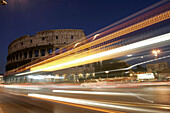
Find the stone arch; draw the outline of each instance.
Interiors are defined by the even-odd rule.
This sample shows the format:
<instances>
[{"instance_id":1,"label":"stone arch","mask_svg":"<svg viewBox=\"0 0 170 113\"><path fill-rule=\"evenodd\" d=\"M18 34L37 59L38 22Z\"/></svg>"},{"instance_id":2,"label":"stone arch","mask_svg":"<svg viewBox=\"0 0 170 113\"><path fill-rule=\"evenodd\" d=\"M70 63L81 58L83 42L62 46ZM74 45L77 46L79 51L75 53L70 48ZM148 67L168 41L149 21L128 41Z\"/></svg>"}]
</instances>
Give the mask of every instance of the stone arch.
<instances>
[{"instance_id":1,"label":"stone arch","mask_svg":"<svg viewBox=\"0 0 170 113\"><path fill-rule=\"evenodd\" d=\"M79 73L78 76L79 78L83 78L85 76L81 73Z\"/></svg>"},{"instance_id":2,"label":"stone arch","mask_svg":"<svg viewBox=\"0 0 170 113\"><path fill-rule=\"evenodd\" d=\"M62 77L66 78L67 74L63 74Z\"/></svg>"}]
</instances>

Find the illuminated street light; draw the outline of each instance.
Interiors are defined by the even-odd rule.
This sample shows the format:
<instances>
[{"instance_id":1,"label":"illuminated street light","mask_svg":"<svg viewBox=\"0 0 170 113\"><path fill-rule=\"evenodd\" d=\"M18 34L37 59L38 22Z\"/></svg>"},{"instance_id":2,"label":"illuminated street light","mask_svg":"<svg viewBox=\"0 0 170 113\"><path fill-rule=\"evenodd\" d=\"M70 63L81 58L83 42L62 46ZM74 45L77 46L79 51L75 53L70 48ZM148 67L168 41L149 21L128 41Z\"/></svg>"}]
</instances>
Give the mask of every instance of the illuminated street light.
<instances>
[{"instance_id":1,"label":"illuminated street light","mask_svg":"<svg viewBox=\"0 0 170 113\"><path fill-rule=\"evenodd\" d=\"M160 53L160 50L153 50L152 53L155 54L155 58L158 58L158 54Z\"/></svg>"},{"instance_id":2,"label":"illuminated street light","mask_svg":"<svg viewBox=\"0 0 170 113\"><path fill-rule=\"evenodd\" d=\"M160 52L160 50L153 50L152 53L154 54L156 59L158 60L158 55ZM160 74L158 74L158 79L160 82ZM158 61L158 65L159 67L159 63ZM156 74L157 74L157 73L156 72Z\"/></svg>"},{"instance_id":3,"label":"illuminated street light","mask_svg":"<svg viewBox=\"0 0 170 113\"><path fill-rule=\"evenodd\" d=\"M0 3L2 5L7 5L7 2L3 0L1 0Z\"/></svg>"}]
</instances>

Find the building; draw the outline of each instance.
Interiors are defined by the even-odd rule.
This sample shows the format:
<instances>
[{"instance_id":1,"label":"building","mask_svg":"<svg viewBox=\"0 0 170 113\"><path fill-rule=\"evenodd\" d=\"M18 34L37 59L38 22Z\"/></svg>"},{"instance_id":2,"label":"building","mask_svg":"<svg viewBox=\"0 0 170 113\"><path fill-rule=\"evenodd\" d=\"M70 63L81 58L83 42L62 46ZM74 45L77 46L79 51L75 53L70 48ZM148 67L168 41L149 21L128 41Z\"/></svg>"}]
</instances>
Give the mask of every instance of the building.
<instances>
[{"instance_id":1,"label":"building","mask_svg":"<svg viewBox=\"0 0 170 113\"><path fill-rule=\"evenodd\" d=\"M70 29L59 29L55 30L49 30L37 32L37 34L32 36L26 35L23 36L17 39L10 43L8 47L8 54L7 59L6 72L10 72L12 70L29 63L37 59L44 57L44 58L54 54L58 50L62 48L64 48L68 45L74 43L79 40L83 40L87 38L86 37L83 31L84 30ZM13 84L18 83L18 84L23 83L40 83L45 81L45 82L62 82L63 80L56 81L56 79L64 77L64 81L72 82L76 82L83 74L86 78L88 74L89 73L93 73L95 70L92 64L87 65L84 65L70 68L56 71L57 72L52 72L48 74L41 74L41 76L47 76L51 75L57 77L55 76L59 76L53 80L48 78L45 80L46 78L42 80L37 81L34 77L35 75L31 79L29 75L18 77L16 77L13 75L5 77L5 83L9 84Z\"/></svg>"},{"instance_id":2,"label":"building","mask_svg":"<svg viewBox=\"0 0 170 113\"><path fill-rule=\"evenodd\" d=\"M55 30L49 30L37 32L37 34L32 36L27 35L21 36L23 37L18 38L12 42L10 44L8 47L8 53L7 60L6 71L8 71L16 68L28 63L41 57L51 53L56 50L69 44L74 42L79 39L85 38L85 34L84 34L83 30L73 29L57 29Z\"/></svg>"}]
</instances>

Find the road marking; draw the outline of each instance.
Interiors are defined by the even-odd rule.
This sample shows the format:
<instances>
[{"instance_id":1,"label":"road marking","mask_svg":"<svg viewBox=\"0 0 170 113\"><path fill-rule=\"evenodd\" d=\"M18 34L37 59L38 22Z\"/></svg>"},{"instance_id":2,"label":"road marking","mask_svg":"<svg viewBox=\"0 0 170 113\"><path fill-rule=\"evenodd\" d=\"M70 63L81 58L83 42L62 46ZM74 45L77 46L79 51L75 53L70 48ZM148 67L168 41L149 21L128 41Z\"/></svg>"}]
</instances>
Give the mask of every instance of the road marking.
<instances>
[{"instance_id":1,"label":"road marking","mask_svg":"<svg viewBox=\"0 0 170 113\"><path fill-rule=\"evenodd\" d=\"M131 93L128 93L131 95L136 97L141 100L146 101L152 103L154 103L154 101L147 99L141 97L135 94Z\"/></svg>"}]
</instances>

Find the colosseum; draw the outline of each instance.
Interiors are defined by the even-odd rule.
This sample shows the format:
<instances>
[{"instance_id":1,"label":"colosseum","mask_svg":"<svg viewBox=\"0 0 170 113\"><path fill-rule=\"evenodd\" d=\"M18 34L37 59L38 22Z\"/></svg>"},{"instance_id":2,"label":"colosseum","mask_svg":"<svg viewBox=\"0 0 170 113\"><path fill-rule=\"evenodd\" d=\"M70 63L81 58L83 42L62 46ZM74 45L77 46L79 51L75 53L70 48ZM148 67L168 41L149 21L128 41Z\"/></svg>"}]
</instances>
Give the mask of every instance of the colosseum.
<instances>
[{"instance_id":1,"label":"colosseum","mask_svg":"<svg viewBox=\"0 0 170 113\"><path fill-rule=\"evenodd\" d=\"M6 71L8 71L16 68L32 61L46 55L51 53L56 50L73 42L79 39L85 38L85 34L84 34L83 30L73 29L58 29L54 30L49 30L37 32L37 34L32 36L27 35L21 36L23 37L18 38L12 42L10 44L8 47L8 53L7 60Z\"/></svg>"}]
</instances>

